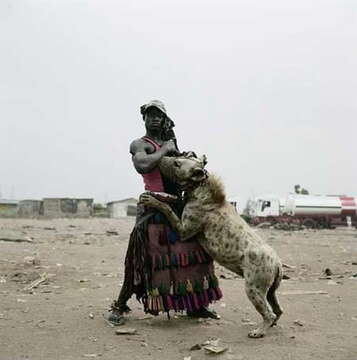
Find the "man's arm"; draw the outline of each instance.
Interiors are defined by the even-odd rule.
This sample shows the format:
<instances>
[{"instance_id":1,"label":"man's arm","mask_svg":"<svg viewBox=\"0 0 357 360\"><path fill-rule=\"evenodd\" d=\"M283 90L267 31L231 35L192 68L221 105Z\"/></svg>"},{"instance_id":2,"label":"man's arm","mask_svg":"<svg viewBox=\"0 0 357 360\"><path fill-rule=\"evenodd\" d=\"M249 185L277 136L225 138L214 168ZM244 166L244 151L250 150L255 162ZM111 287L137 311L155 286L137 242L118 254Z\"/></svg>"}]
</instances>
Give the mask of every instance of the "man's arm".
<instances>
[{"instance_id":1,"label":"man's arm","mask_svg":"<svg viewBox=\"0 0 357 360\"><path fill-rule=\"evenodd\" d=\"M157 166L161 158L166 155L177 152L174 142L171 140L164 143L160 149L155 152L151 153L150 152L152 149L151 145L141 139L133 141L130 146L130 151L132 155L132 159L134 166L138 173L144 174L149 172Z\"/></svg>"}]
</instances>

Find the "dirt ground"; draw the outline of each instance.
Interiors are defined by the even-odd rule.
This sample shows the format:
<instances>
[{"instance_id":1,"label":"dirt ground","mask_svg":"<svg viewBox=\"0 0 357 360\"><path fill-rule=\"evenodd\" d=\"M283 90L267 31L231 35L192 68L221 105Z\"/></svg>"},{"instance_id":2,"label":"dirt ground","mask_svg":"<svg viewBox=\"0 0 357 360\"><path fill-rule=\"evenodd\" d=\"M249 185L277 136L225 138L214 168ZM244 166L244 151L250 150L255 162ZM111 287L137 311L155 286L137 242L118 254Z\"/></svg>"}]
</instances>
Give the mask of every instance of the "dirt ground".
<instances>
[{"instance_id":1,"label":"dirt ground","mask_svg":"<svg viewBox=\"0 0 357 360\"><path fill-rule=\"evenodd\" d=\"M9 239L13 241L0 240L0 360L77 359L186 359L257 359L272 360L325 359L357 360L357 233L356 229L316 230L291 232L266 229L257 230L277 251L284 262L292 267L285 269L286 278L279 289L279 299L285 311L278 325L264 339L249 339L246 334L260 319L245 295L243 281L217 266L224 298L212 307L222 316L220 320L190 319L180 314L174 314L169 321L165 315L153 317L144 314L139 303L133 298L129 303L133 311L129 316L125 327L135 328L137 332L133 335L116 335L117 328L111 327L103 318L111 302L117 295L123 276L123 264L129 234L134 223L133 218L123 219L67 219L45 220L0 219L0 239ZM205 341L219 339L218 345L228 349L219 355L211 355L201 346ZM36 287L29 289L42 275L44 281Z\"/></svg>"}]
</instances>

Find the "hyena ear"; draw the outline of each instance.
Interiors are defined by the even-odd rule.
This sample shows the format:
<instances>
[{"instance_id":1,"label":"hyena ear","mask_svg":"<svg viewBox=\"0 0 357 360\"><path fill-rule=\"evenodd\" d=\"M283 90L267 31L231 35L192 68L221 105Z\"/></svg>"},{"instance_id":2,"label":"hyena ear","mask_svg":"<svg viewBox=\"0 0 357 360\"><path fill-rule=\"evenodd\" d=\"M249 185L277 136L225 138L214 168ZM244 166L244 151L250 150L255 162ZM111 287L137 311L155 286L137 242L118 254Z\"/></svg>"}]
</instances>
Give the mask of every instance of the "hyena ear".
<instances>
[{"instance_id":1,"label":"hyena ear","mask_svg":"<svg viewBox=\"0 0 357 360\"><path fill-rule=\"evenodd\" d=\"M195 182L199 182L205 179L206 177L206 171L203 169L199 167L198 167L196 168L195 168L192 174L192 178Z\"/></svg>"},{"instance_id":2,"label":"hyena ear","mask_svg":"<svg viewBox=\"0 0 357 360\"><path fill-rule=\"evenodd\" d=\"M202 155L200 158L200 160L203 165L203 167L207 165L207 159L206 155Z\"/></svg>"}]
</instances>

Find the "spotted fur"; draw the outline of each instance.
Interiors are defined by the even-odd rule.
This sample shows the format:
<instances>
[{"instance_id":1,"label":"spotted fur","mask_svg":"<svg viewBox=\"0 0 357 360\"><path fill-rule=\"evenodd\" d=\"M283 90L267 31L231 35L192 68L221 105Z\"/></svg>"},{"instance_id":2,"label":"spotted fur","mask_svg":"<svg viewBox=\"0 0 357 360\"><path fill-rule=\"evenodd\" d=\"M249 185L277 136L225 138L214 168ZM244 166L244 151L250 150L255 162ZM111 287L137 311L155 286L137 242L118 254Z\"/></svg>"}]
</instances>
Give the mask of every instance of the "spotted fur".
<instances>
[{"instance_id":1,"label":"spotted fur","mask_svg":"<svg viewBox=\"0 0 357 360\"><path fill-rule=\"evenodd\" d=\"M248 298L263 318L263 322L255 329L250 332L249 336L255 338L262 337L270 327L276 324L282 313L276 294L276 290L282 280L282 269L281 262L275 251L239 216L235 210L226 200L223 184L217 176L208 174L204 169L205 159L181 157L182 158L164 158L160 164L160 171L184 187L187 200L180 220L167 204L163 203L146 193L142 195L140 201L148 206L155 207L165 214L172 225L177 230L181 241L187 240L193 236L197 235L201 245L209 253L213 259L225 267L245 278L245 288Z\"/></svg>"}]
</instances>

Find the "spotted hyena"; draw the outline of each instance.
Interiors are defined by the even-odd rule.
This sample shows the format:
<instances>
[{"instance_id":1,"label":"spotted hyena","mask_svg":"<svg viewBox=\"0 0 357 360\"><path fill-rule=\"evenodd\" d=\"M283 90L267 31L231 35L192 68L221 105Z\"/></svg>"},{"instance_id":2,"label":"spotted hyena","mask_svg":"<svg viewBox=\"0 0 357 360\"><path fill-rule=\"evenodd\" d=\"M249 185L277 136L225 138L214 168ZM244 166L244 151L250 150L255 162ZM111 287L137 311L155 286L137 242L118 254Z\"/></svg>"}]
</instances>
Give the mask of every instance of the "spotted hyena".
<instances>
[{"instance_id":1,"label":"spotted hyena","mask_svg":"<svg viewBox=\"0 0 357 360\"><path fill-rule=\"evenodd\" d=\"M233 207L226 201L223 185L219 179L205 170L206 160L205 156L199 159L191 156L174 158L164 157L161 161L159 166L162 173L181 185L186 197L186 202L181 218L178 218L168 205L156 199L148 193L141 194L140 202L148 206L156 208L166 215L172 226L177 230L181 241L187 240L194 235L198 235L199 242L215 261L241 276L245 278L245 289L248 297L256 309L263 316L263 322L255 329L250 332L248 336L254 338L263 337L268 329L276 324L282 313L276 294L276 290L280 284L282 277L282 264L275 251L259 237L237 213Z\"/></svg>"}]
</instances>

